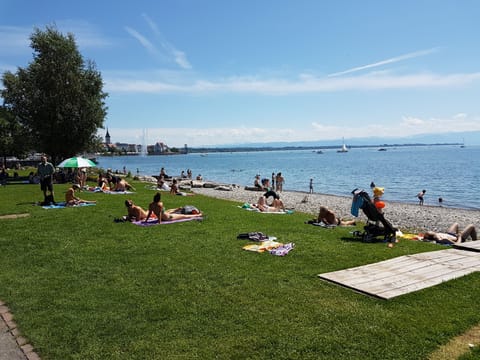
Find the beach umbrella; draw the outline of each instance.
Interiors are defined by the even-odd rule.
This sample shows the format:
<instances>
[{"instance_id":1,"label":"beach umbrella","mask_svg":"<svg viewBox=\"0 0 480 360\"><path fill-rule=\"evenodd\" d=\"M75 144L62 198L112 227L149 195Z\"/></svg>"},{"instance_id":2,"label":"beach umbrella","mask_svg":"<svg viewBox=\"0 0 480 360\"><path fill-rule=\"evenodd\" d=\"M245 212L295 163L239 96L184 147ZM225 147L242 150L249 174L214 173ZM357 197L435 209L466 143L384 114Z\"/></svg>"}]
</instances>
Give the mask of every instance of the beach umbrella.
<instances>
[{"instance_id":1,"label":"beach umbrella","mask_svg":"<svg viewBox=\"0 0 480 360\"><path fill-rule=\"evenodd\" d=\"M58 166L58 167L63 168L78 168L91 167L95 167L96 165L94 162L88 159L80 157L72 157L62 161Z\"/></svg>"}]
</instances>

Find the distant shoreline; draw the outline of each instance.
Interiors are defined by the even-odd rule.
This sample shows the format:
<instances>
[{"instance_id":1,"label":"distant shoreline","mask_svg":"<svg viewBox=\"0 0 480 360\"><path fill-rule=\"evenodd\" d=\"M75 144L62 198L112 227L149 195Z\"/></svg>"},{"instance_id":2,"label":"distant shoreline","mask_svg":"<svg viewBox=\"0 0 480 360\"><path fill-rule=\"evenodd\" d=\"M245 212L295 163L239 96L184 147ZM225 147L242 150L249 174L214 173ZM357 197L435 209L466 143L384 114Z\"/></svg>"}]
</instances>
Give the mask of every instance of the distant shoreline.
<instances>
[{"instance_id":1,"label":"distant shoreline","mask_svg":"<svg viewBox=\"0 0 480 360\"><path fill-rule=\"evenodd\" d=\"M449 226L455 222L459 223L461 229L470 224L474 224L479 230L480 226L480 210L474 209L447 208L438 206L420 205L388 201L384 210L385 218L402 231L422 232L428 230L445 232ZM293 208L297 211L310 215L304 219L312 218L317 215L320 205L326 206L334 211L339 217L347 219L352 219L353 217L350 213L352 197L340 196L316 193L308 194L305 192L289 191L285 191L280 193L281 198L287 208ZM234 187L232 191L217 190L214 188L192 188L192 192L202 195L244 203L256 203L263 192L246 190L242 187ZM366 221L366 217L362 212L359 217L359 220ZM306 202L302 201L307 198Z\"/></svg>"}]
</instances>

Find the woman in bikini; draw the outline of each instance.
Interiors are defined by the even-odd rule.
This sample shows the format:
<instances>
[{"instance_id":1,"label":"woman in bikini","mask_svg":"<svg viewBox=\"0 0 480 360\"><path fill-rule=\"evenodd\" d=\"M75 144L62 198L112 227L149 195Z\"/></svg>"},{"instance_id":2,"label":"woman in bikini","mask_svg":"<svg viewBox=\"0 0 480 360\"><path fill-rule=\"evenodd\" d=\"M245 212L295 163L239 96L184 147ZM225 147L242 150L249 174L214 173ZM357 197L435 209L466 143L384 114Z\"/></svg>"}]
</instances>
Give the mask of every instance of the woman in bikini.
<instances>
[{"instance_id":1,"label":"woman in bikini","mask_svg":"<svg viewBox=\"0 0 480 360\"><path fill-rule=\"evenodd\" d=\"M181 214L177 212L181 210L180 208L165 210L163 203L161 200L161 195L158 191L154 196L153 201L149 205L149 209L145 221L146 223L152 214L154 214L157 216L159 223L163 221L176 220L189 218L200 217L203 215L201 213L195 214Z\"/></svg>"},{"instance_id":2,"label":"woman in bikini","mask_svg":"<svg viewBox=\"0 0 480 360\"><path fill-rule=\"evenodd\" d=\"M339 218L336 217L335 213L326 207L324 206L320 206L319 214L317 220L318 223L322 222L328 225L333 225L344 226L355 225L355 220L343 220Z\"/></svg>"}]
</instances>

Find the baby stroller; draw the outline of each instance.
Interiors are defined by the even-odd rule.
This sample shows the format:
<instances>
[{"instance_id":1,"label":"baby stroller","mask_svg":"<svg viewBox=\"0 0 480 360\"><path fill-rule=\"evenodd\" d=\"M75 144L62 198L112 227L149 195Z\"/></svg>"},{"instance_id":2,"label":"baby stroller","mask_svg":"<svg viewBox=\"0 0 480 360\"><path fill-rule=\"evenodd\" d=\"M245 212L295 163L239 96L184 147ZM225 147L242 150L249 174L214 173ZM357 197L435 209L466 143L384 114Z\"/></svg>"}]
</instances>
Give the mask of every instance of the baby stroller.
<instances>
[{"instance_id":1,"label":"baby stroller","mask_svg":"<svg viewBox=\"0 0 480 360\"><path fill-rule=\"evenodd\" d=\"M353 196L351 212L357 218L359 209L361 209L368 219L367 223L364 227L364 232L356 231L352 234L357 237L360 237L365 242L373 242L379 237L383 237L382 241L392 243L396 242L396 233L397 229L393 227L391 223L384 218L384 216L375 206L367 192L356 189L352 191Z\"/></svg>"}]
</instances>

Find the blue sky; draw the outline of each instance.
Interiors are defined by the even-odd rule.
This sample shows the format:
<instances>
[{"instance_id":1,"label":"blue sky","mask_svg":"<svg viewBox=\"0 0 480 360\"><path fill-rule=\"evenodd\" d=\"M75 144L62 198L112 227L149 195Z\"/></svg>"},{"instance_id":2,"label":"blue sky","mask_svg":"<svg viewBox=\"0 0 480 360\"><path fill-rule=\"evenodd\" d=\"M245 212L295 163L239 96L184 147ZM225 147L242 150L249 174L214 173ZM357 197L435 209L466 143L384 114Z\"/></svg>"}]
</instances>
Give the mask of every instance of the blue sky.
<instances>
[{"instance_id":1,"label":"blue sky","mask_svg":"<svg viewBox=\"0 0 480 360\"><path fill-rule=\"evenodd\" d=\"M316 141L377 136L384 138L433 133L451 133L453 141L461 141L457 132L480 131L480 49L478 45L480 2L474 0L456 1L414 1L224 0L114 1L0 0L0 72L27 66L32 57L29 38L34 28L55 24L60 31L73 33L83 57L94 61L104 80L104 90L109 93L106 124L114 142L142 143L146 132L148 144L161 141L171 146L192 146L281 141ZM478 133L470 142L480 144Z\"/></svg>"}]
</instances>

